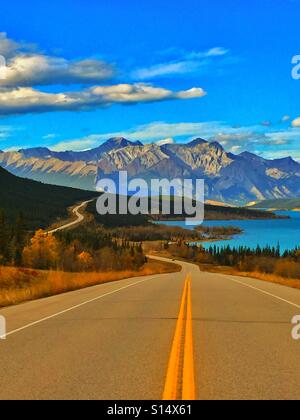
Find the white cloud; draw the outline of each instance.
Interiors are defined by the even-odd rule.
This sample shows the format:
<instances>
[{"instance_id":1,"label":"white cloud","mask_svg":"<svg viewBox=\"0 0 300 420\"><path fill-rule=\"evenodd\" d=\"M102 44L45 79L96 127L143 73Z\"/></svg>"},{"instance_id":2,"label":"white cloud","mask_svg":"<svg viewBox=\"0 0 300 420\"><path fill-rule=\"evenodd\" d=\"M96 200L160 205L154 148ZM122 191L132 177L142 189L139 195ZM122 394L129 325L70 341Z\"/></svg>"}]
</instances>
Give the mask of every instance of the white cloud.
<instances>
[{"instance_id":1,"label":"white cloud","mask_svg":"<svg viewBox=\"0 0 300 420\"><path fill-rule=\"evenodd\" d=\"M163 138L170 138L177 139L190 137L189 138L202 136L206 138L210 137L214 133L219 131L224 126L222 123L218 122L172 123L162 122L153 122L153 123L136 127L128 131L100 135L99 141L111 137L120 136L127 137L133 140L139 140L147 142L157 141Z\"/></svg>"},{"instance_id":2,"label":"white cloud","mask_svg":"<svg viewBox=\"0 0 300 420\"><path fill-rule=\"evenodd\" d=\"M141 80L152 79L157 77L166 76L177 74L185 74L195 70L195 66L194 62L186 61L178 62L164 63L156 65L146 68L139 69L133 72L132 76L134 79Z\"/></svg>"},{"instance_id":3,"label":"white cloud","mask_svg":"<svg viewBox=\"0 0 300 420\"><path fill-rule=\"evenodd\" d=\"M68 150L77 151L81 151L89 149L93 147L94 147L94 141L92 140L87 139L85 140L81 140L65 141L58 143L50 148L54 151L60 152Z\"/></svg>"},{"instance_id":4,"label":"white cloud","mask_svg":"<svg viewBox=\"0 0 300 420\"><path fill-rule=\"evenodd\" d=\"M51 134L44 135L43 138L45 140L50 140L54 139L58 137L58 134L50 133Z\"/></svg>"},{"instance_id":5,"label":"white cloud","mask_svg":"<svg viewBox=\"0 0 300 420\"><path fill-rule=\"evenodd\" d=\"M174 144L175 142L176 141L172 138L167 138L156 142L157 145L161 146L169 144Z\"/></svg>"},{"instance_id":6,"label":"white cloud","mask_svg":"<svg viewBox=\"0 0 300 420\"><path fill-rule=\"evenodd\" d=\"M93 59L77 60L69 60L59 57L51 56L36 52L37 48L35 46L21 42L17 42L7 37L7 33L0 33L0 53L6 60L6 68L1 70L1 75L0 86L20 87L42 85L62 84L85 83L95 83L112 78L116 72L113 65L100 60Z\"/></svg>"},{"instance_id":7,"label":"white cloud","mask_svg":"<svg viewBox=\"0 0 300 420\"><path fill-rule=\"evenodd\" d=\"M300 117L297 118L292 121L292 126L296 128L300 127Z\"/></svg>"},{"instance_id":8,"label":"white cloud","mask_svg":"<svg viewBox=\"0 0 300 420\"><path fill-rule=\"evenodd\" d=\"M278 150L266 151L263 155L263 157L267 159L273 159L271 160L277 159L281 159L285 157L292 157L294 160L299 161L300 161L300 156L299 152L295 150L285 149L280 149L282 150Z\"/></svg>"},{"instance_id":9,"label":"white cloud","mask_svg":"<svg viewBox=\"0 0 300 420\"><path fill-rule=\"evenodd\" d=\"M195 52L190 52L175 50L179 56L177 58L167 62L157 64L147 67L137 69L132 72L132 78L139 80L148 80L164 76L179 75L197 73L207 66L207 68L214 63L214 60L222 57L228 54L230 51L222 47L216 47L206 51Z\"/></svg>"},{"instance_id":10,"label":"white cloud","mask_svg":"<svg viewBox=\"0 0 300 420\"><path fill-rule=\"evenodd\" d=\"M21 47L21 44L18 43L8 38L6 33L4 32L0 32L0 54L8 58L9 57L13 54L17 52Z\"/></svg>"},{"instance_id":11,"label":"white cloud","mask_svg":"<svg viewBox=\"0 0 300 420\"><path fill-rule=\"evenodd\" d=\"M242 148L240 145L235 145L237 146L233 146L231 149L232 154L233 153L237 153L241 152Z\"/></svg>"},{"instance_id":12,"label":"white cloud","mask_svg":"<svg viewBox=\"0 0 300 420\"><path fill-rule=\"evenodd\" d=\"M206 94L204 90L200 88L194 88L190 90L176 92L147 84L121 84L110 86L98 86L80 91L76 92L56 93L47 93L32 88L26 87L11 89L0 89L0 115L8 115L30 113L38 113L54 111L80 111L109 106L115 104L125 104L123 105L151 102L180 99L202 98Z\"/></svg>"},{"instance_id":13,"label":"white cloud","mask_svg":"<svg viewBox=\"0 0 300 420\"><path fill-rule=\"evenodd\" d=\"M222 47L216 47L209 50L206 55L209 57L214 56L221 56L225 55L229 53L229 50Z\"/></svg>"},{"instance_id":14,"label":"white cloud","mask_svg":"<svg viewBox=\"0 0 300 420\"><path fill-rule=\"evenodd\" d=\"M153 85L140 83L136 84L124 84L112 86L98 87L93 88L89 91L97 98L101 98L105 103L124 103L131 104L129 103L147 102L174 99L188 99L204 97L207 93L201 88L195 88L184 91L174 92L164 88L154 87Z\"/></svg>"},{"instance_id":15,"label":"white cloud","mask_svg":"<svg viewBox=\"0 0 300 420\"><path fill-rule=\"evenodd\" d=\"M91 147L97 147L101 143L112 137L124 137L134 141L141 141L146 143L159 141L162 139L176 139L184 137L198 137L200 133L206 134L210 133L213 126L220 127L219 123L177 123L171 124L164 122L154 122L150 124L138 126L126 131L122 131L98 134L93 134L80 139L73 139L64 143L65 146L69 147L68 145L74 142L78 145L82 144L81 149L85 148L87 144ZM56 147L57 145L52 146Z\"/></svg>"},{"instance_id":16,"label":"white cloud","mask_svg":"<svg viewBox=\"0 0 300 420\"><path fill-rule=\"evenodd\" d=\"M180 99L190 99L203 97L207 95L207 93L201 88L195 88L195 87L190 89L178 92L177 96L179 100Z\"/></svg>"},{"instance_id":17,"label":"white cloud","mask_svg":"<svg viewBox=\"0 0 300 420\"><path fill-rule=\"evenodd\" d=\"M0 126L0 141L3 141L12 136L13 132L17 130L19 130L18 129L11 126Z\"/></svg>"},{"instance_id":18,"label":"white cloud","mask_svg":"<svg viewBox=\"0 0 300 420\"><path fill-rule=\"evenodd\" d=\"M76 60L68 60L64 58L51 56L38 52L36 48L22 42L17 42L7 37L6 33L0 33L0 52L6 59L6 65L1 67L0 90L0 116L31 113L37 113L55 111L80 111L109 106L113 104L132 104L170 100L181 100L205 97L206 93L202 88L196 87L178 92L144 83L121 84L106 86L98 86L99 82L110 79L117 74L113 65L103 61L94 59ZM81 90L75 90L74 85L78 84L95 85ZM69 91L57 92L60 85L72 85ZM43 91L35 86L53 86L57 85L55 89Z\"/></svg>"},{"instance_id":19,"label":"white cloud","mask_svg":"<svg viewBox=\"0 0 300 420\"><path fill-rule=\"evenodd\" d=\"M77 61L69 61L63 58L59 58L43 55L19 55L6 62L6 66L2 71L2 77L0 81L0 86L12 86L10 87L60 84L95 83L112 78L115 73L114 67L111 65L102 61L92 59Z\"/></svg>"},{"instance_id":20,"label":"white cloud","mask_svg":"<svg viewBox=\"0 0 300 420\"><path fill-rule=\"evenodd\" d=\"M201 136L208 139L214 134L218 133L221 129L226 127L223 123L217 122L189 123L174 123L172 124L164 122L154 122L150 124L138 126L126 131L113 132L100 134L93 134L81 139L74 139L69 142L65 142L65 146L74 142L74 140L78 146L82 142L83 145L82 150L87 144L91 147L97 147L101 143L112 137L124 137L134 141L141 141L146 143L153 142L159 142L163 139L170 140L172 139L173 141L182 139L193 138Z\"/></svg>"},{"instance_id":21,"label":"white cloud","mask_svg":"<svg viewBox=\"0 0 300 420\"><path fill-rule=\"evenodd\" d=\"M254 126L234 127L219 121L210 121L212 122L178 123L156 122L149 124L135 127L127 131L123 131L99 134L95 134L82 138L72 140L63 143L63 149L71 149L72 145L76 145L77 150L81 150L98 146L109 138L114 137L125 137L133 141L139 140L145 143L154 142L167 142L171 141L184 142L199 137L209 141L217 141L223 145L225 149L234 153L239 153L243 151L249 151L267 157L271 156L275 146L277 152L282 156L291 155L297 158L299 154L298 150L298 146L300 138L300 129L275 130L270 127L264 127L260 125Z\"/></svg>"}]
</instances>

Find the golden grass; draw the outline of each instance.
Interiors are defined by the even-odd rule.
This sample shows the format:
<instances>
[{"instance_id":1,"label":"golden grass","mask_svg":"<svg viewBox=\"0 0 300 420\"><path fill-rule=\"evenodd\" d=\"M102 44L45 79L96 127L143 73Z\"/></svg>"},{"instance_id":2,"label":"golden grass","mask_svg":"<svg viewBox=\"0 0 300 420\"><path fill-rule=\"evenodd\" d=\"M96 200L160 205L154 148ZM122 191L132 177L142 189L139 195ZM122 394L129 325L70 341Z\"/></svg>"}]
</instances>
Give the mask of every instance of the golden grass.
<instances>
[{"instance_id":1,"label":"golden grass","mask_svg":"<svg viewBox=\"0 0 300 420\"><path fill-rule=\"evenodd\" d=\"M182 268L175 264L151 260L141 269L136 271L105 272L101 273L70 273L55 271L51 272L4 267L0 267L0 307L4 307L21 303L27 301L59 294L83 288L134 277L147 276L157 274L179 272Z\"/></svg>"},{"instance_id":2,"label":"golden grass","mask_svg":"<svg viewBox=\"0 0 300 420\"><path fill-rule=\"evenodd\" d=\"M253 278L271 283L274 283L293 288L300 289L300 279L292 279L286 278L273 274L268 274L257 272L241 272L233 268L224 266L214 266L210 264L199 264L201 270L209 272L226 274L229 275L245 277L249 278Z\"/></svg>"}]
</instances>

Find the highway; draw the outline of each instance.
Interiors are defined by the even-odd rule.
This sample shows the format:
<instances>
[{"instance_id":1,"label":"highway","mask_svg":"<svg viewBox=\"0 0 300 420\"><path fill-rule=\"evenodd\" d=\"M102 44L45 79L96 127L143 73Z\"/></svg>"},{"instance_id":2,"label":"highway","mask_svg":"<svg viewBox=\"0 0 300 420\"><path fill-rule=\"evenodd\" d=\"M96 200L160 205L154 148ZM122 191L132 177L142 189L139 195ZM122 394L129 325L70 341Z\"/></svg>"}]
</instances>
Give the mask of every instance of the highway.
<instances>
[{"instance_id":1,"label":"highway","mask_svg":"<svg viewBox=\"0 0 300 420\"><path fill-rule=\"evenodd\" d=\"M204 400L287 399L300 399L300 341L294 341L291 336L293 316L300 314L300 291L251 279L204 273L195 265L178 262L182 267L182 272L120 281L31 302L0 310L0 314L6 317L8 329L7 340L0 340L0 399L73 399L103 400L194 399Z\"/></svg>"},{"instance_id":2,"label":"highway","mask_svg":"<svg viewBox=\"0 0 300 420\"><path fill-rule=\"evenodd\" d=\"M95 200L91 200L83 202L72 209L72 213L75 217L75 220L68 222L65 224L57 228L47 231L48 234L52 234L57 232L60 231L65 230L69 228L74 227L83 222L85 218L85 215L81 213L81 210L84 210L87 204Z\"/></svg>"}]
</instances>

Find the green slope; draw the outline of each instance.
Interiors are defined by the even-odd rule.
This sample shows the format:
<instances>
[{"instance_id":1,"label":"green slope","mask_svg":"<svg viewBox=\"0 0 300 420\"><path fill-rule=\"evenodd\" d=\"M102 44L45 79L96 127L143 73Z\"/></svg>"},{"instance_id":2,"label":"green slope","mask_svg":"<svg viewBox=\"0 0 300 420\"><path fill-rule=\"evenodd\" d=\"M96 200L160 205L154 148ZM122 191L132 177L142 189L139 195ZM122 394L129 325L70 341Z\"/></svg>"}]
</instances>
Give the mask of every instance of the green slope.
<instances>
[{"instance_id":1,"label":"green slope","mask_svg":"<svg viewBox=\"0 0 300 420\"><path fill-rule=\"evenodd\" d=\"M73 205L77 202L87 200L94 197L96 193L69 188L49 185L26 179L16 177L0 167L0 209L4 210L9 222L13 223L20 212L22 212L26 220L26 223L29 229L43 228L47 227L58 219L67 217L67 208Z\"/></svg>"}]
</instances>

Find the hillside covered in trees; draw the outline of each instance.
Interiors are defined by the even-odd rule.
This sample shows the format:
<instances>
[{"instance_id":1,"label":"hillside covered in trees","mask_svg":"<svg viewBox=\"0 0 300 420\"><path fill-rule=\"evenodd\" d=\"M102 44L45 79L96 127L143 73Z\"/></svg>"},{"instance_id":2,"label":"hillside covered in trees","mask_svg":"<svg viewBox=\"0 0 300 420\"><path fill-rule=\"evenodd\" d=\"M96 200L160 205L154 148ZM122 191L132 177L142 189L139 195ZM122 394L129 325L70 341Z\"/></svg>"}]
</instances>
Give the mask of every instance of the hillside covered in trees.
<instances>
[{"instance_id":1,"label":"hillside covered in trees","mask_svg":"<svg viewBox=\"0 0 300 420\"><path fill-rule=\"evenodd\" d=\"M7 223L14 224L21 213L26 221L26 227L31 230L47 227L57 220L66 218L68 214L68 208L78 202L90 199L94 197L96 193L69 188L48 185L34 181L17 177L0 167L0 209L5 213Z\"/></svg>"},{"instance_id":2,"label":"hillside covered in trees","mask_svg":"<svg viewBox=\"0 0 300 420\"><path fill-rule=\"evenodd\" d=\"M159 203L161 214L157 215L129 215L122 215L118 214L114 215L99 215L97 212L96 207L94 202L89 203L87 207L87 211L92 214L96 222L104 226L112 228L123 227L130 227L149 226L149 222L154 221L168 221L183 220L188 217L192 217L184 212L179 215L175 213L174 197L171 197L170 206L170 212L166 215L162 214L162 203L163 199L161 198ZM205 204L205 220L253 220L281 219L288 218L288 216L281 216L269 211L239 207L231 207L209 204ZM117 214L118 210L119 201L117 197L116 203L117 205ZM148 208L151 209L151 200L150 198Z\"/></svg>"},{"instance_id":3,"label":"hillside covered in trees","mask_svg":"<svg viewBox=\"0 0 300 420\"><path fill-rule=\"evenodd\" d=\"M288 218L285 216L279 216L274 213L267 211L256 209L241 207L230 207L217 205L205 204L205 220L209 221L210 220L262 220L282 218ZM166 216L162 215L155 217L155 219L164 220L179 220L190 216L186 214L180 215L175 215L173 211L171 205L171 211L170 215Z\"/></svg>"}]
</instances>

